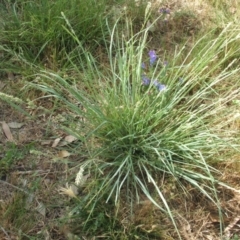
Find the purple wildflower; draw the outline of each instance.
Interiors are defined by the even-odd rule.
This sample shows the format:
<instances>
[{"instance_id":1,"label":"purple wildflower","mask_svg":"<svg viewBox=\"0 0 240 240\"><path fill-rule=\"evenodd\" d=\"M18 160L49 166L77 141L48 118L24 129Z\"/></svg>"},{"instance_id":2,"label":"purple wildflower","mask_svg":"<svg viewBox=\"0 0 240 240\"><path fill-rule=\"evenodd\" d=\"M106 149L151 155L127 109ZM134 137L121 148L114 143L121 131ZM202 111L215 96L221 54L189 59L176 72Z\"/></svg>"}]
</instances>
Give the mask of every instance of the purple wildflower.
<instances>
[{"instance_id":1,"label":"purple wildflower","mask_svg":"<svg viewBox=\"0 0 240 240\"><path fill-rule=\"evenodd\" d=\"M146 64L143 62L141 65L142 70L143 69L146 69Z\"/></svg>"},{"instance_id":2,"label":"purple wildflower","mask_svg":"<svg viewBox=\"0 0 240 240\"><path fill-rule=\"evenodd\" d=\"M153 85L157 87L159 83L157 80L154 80Z\"/></svg>"},{"instance_id":3,"label":"purple wildflower","mask_svg":"<svg viewBox=\"0 0 240 240\"><path fill-rule=\"evenodd\" d=\"M153 84L157 89L158 91L162 91L166 89L166 85L162 84L155 80L153 83Z\"/></svg>"},{"instance_id":4,"label":"purple wildflower","mask_svg":"<svg viewBox=\"0 0 240 240\"><path fill-rule=\"evenodd\" d=\"M150 85L151 80L145 75L143 75L142 78L142 85L146 86Z\"/></svg>"},{"instance_id":5,"label":"purple wildflower","mask_svg":"<svg viewBox=\"0 0 240 240\"><path fill-rule=\"evenodd\" d=\"M167 61L164 61L163 64L164 67L167 67L168 63Z\"/></svg>"},{"instance_id":6,"label":"purple wildflower","mask_svg":"<svg viewBox=\"0 0 240 240\"><path fill-rule=\"evenodd\" d=\"M170 9L165 7L161 8L159 10L160 13L165 14L170 14Z\"/></svg>"},{"instance_id":7,"label":"purple wildflower","mask_svg":"<svg viewBox=\"0 0 240 240\"><path fill-rule=\"evenodd\" d=\"M181 77L179 77L179 82L182 83L184 82L184 79Z\"/></svg>"},{"instance_id":8,"label":"purple wildflower","mask_svg":"<svg viewBox=\"0 0 240 240\"><path fill-rule=\"evenodd\" d=\"M166 89L166 85L160 83L156 86L158 90L158 91L162 91Z\"/></svg>"},{"instance_id":9,"label":"purple wildflower","mask_svg":"<svg viewBox=\"0 0 240 240\"><path fill-rule=\"evenodd\" d=\"M156 62L157 58L156 52L154 50L150 50L148 54L150 58L150 64L151 66Z\"/></svg>"}]
</instances>

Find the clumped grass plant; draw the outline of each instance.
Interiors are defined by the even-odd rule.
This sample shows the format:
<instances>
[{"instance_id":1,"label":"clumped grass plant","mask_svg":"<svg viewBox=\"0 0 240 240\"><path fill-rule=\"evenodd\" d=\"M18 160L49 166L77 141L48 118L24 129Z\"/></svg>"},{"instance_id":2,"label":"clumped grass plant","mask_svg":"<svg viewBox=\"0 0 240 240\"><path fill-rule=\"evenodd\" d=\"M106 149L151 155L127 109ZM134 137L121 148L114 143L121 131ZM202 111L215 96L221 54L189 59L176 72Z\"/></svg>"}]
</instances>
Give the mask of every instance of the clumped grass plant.
<instances>
[{"instance_id":1,"label":"clumped grass plant","mask_svg":"<svg viewBox=\"0 0 240 240\"><path fill-rule=\"evenodd\" d=\"M61 11L67 16L77 35L79 40L84 44L90 46L94 48L95 42L100 42L105 28L106 31L105 19L107 0L94 1L96 0L82 1L78 1L72 0L68 1L64 0L58 1L39 0L33 1L26 1L18 0L13 3L9 3L9 1L3 1L6 9L1 11L4 17L4 21L2 21L0 28L2 32L0 39L0 44L4 46L5 49L9 49L8 53L12 51L22 56L30 62L39 63L39 62L50 68L55 69L60 65L60 61L64 64L65 54L74 51L75 46L75 42L65 30L65 20L62 18Z\"/></svg>"},{"instance_id":2,"label":"clumped grass plant","mask_svg":"<svg viewBox=\"0 0 240 240\"><path fill-rule=\"evenodd\" d=\"M38 82L33 85L57 99L68 108L70 115L75 116L71 123L65 122L65 128L84 142L89 154L88 158L79 165L92 175L85 184L88 193L86 197L86 207L91 206L90 214L94 212L98 200L113 201L117 205L122 198L131 205L140 201L143 193L154 204L169 216L176 227L174 215L169 206L168 200L164 192L164 184L160 187L159 181L163 178L165 182L174 180L179 189L187 194L186 183L191 185L219 207L216 187L219 183L216 176L220 173L213 167L212 163L223 159L223 153L235 148L236 144L234 135L226 133L226 129L221 120L228 117L229 112L226 108L230 109L232 100L236 98L240 84L237 75L240 71L238 66L234 65L235 57L239 52L236 43L240 41L237 27L229 25L214 39L209 39L208 33L195 43L191 50L186 54L184 48L176 49L174 57L170 59L166 56L159 56L157 51L153 49L147 49L147 37L150 26L131 37L119 36L116 25L112 33L109 51L109 64L105 66L105 71L101 72L96 61L87 50L80 59L85 66L85 71L78 74L82 84L78 81L70 83L58 74L45 71L38 75L43 79L42 84ZM127 28L131 34L131 26L129 22Z\"/></svg>"}]
</instances>

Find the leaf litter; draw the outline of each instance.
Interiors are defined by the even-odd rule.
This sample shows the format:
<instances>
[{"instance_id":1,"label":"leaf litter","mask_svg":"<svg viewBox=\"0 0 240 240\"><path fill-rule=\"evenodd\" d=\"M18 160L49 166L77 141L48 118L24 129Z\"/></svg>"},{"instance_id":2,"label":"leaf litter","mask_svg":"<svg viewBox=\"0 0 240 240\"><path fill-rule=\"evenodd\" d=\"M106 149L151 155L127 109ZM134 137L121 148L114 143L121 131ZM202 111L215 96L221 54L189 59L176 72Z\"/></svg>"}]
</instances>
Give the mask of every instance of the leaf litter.
<instances>
[{"instance_id":1,"label":"leaf litter","mask_svg":"<svg viewBox=\"0 0 240 240\"><path fill-rule=\"evenodd\" d=\"M18 129L22 127L23 125L24 127L24 123L12 122L7 123L8 126L13 129Z\"/></svg>"},{"instance_id":2,"label":"leaf litter","mask_svg":"<svg viewBox=\"0 0 240 240\"><path fill-rule=\"evenodd\" d=\"M13 142L14 142L13 136L10 129L8 125L5 121L1 122L2 124L2 128L4 133L8 140L8 141Z\"/></svg>"}]
</instances>

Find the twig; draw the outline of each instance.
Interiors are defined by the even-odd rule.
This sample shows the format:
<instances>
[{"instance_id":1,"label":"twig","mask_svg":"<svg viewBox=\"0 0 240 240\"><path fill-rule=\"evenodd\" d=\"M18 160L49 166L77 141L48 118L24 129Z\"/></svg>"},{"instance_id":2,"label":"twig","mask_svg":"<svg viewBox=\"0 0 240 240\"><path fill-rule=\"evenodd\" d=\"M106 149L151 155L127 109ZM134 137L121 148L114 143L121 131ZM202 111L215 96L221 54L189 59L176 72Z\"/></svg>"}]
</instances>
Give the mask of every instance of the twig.
<instances>
[{"instance_id":1,"label":"twig","mask_svg":"<svg viewBox=\"0 0 240 240\"><path fill-rule=\"evenodd\" d=\"M30 170L26 171L18 171L14 173L16 174L20 174L18 175L22 174L20 175L27 174L38 173L38 174L42 173L40 174L45 174L50 172L50 170Z\"/></svg>"},{"instance_id":2,"label":"twig","mask_svg":"<svg viewBox=\"0 0 240 240\"><path fill-rule=\"evenodd\" d=\"M6 235L7 239L11 240L10 236L8 234L2 226L0 224L0 227L4 234Z\"/></svg>"},{"instance_id":3,"label":"twig","mask_svg":"<svg viewBox=\"0 0 240 240\"><path fill-rule=\"evenodd\" d=\"M20 188L16 187L16 186L9 183L5 181L1 180L0 181L0 182L10 186L16 189L29 195L31 194L26 191Z\"/></svg>"},{"instance_id":4,"label":"twig","mask_svg":"<svg viewBox=\"0 0 240 240\"><path fill-rule=\"evenodd\" d=\"M26 194L30 196L35 196L27 191L15 186L16 185L13 185L5 181L1 180L0 179L0 183L3 183L12 187L20 191L25 193ZM39 204L40 204L38 200L35 198L36 202Z\"/></svg>"}]
</instances>

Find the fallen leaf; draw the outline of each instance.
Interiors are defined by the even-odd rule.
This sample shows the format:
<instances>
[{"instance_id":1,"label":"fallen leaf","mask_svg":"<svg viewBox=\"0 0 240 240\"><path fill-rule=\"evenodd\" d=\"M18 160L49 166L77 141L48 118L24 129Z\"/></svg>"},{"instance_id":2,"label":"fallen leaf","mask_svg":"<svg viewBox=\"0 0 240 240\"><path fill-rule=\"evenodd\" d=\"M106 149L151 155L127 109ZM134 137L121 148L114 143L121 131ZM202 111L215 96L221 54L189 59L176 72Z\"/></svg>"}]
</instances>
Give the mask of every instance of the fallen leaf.
<instances>
[{"instance_id":1,"label":"fallen leaf","mask_svg":"<svg viewBox=\"0 0 240 240\"><path fill-rule=\"evenodd\" d=\"M77 140L77 138L75 136L69 135L65 137L63 141L58 145L60 146L64 146L73 142Z\"/></svg>"},{"instance_id":2,"label":"fallen leaf","mask_svg":"<svg viewBox=\"0 0 240 240\"><path fill-rule=\"evenodd\" d=\"M11 122L9 123L7 123L10 128L16 129L21 128L24 124L25 123Z\"/></svg>"},{"instance_id":3,"label":"fallen leaf","mask_svg":"<svg viewBox=\"0 0 240 240\"><path fill-rule=\"evenodd\" d=\"M38 202L38 205L36 209L39 213L45 217L46 213L46 208L42 202Z\"/></svg>"},{"instance_id":4,"label":"fallen leaf","mask_svg":"<svg viewBox=\"0 0 240 240\"><path fill-rule=\"evenodd\" d=\"M56 138L53 143L52 146L53 148L57 147L57 146L62 138Z\"/></svg>"},{"instance_id":5,"label":"fallen leaf","mask_svg":"<svg viewBox=\"0 0 240 240\"><path fill-rule=\"evenodd\" d=\"M70 143L77 140L77 138L75 136L69 135L65 137L64 140Z\"/></svg>"},{"instance_id":6,"label":"fallen leaf","mask_svg":"<svg viewBox=\"0 0 240 240\"><path fill-rule=\"evenodd\" d=\"M41 145L50 145L52 141L50 140L43 140L45 141L41 141Z\"/></svg>"},{"instance_id":7,"label":"fallen leaf","mask_svg":"<svg viewBox=\"0 0 240 240\"><path fill-rule=\"evenodd\" d=\"M70 153L68 152L69 151L63 150L58 153L58 157L63 158L70 156Z\"/></svg>"},{"instance_id":8,"label":"fallen leaf","mask_svg":"<svg viewBox=\"0 0 240 240\"><path fill-rule=\"evenodd\" d=\"M2 128L4 132L4 133L9 141L13 141L13 137L10 129L8 125L4 120L2 123Z\"/></svg>"}]
</instances>

